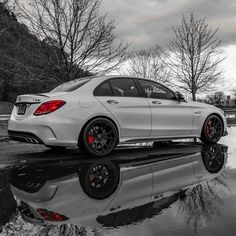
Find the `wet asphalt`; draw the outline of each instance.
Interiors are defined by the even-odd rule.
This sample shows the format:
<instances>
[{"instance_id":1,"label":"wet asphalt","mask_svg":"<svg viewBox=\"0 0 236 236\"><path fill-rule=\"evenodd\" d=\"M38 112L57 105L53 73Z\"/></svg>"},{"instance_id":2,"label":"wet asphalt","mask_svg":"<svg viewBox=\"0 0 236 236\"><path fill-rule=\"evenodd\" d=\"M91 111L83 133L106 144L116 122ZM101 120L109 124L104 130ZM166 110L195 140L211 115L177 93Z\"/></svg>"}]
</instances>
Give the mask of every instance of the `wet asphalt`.
<instances>
[{"instance_id":1,"label":"wet asphalt","mask_svg":"<svg viewBox=\"0 0 236 236\"><path fill-rule=\"evenodd\" d=\"M236 139L236 126L228 129L229 135L221 139L219 143L227 146L228 150L227 161L220 177L201 182L196 186L189 188L187 198L183 201L180 199L175 199L166 206L159 210L153 211L155 204L145 210L151 212L138 220L133 220L128 224L114 225L110 225L101 229L103 235L129 235L131 236L152 235L223 235L232 236L236 234ZM11 215L15 213L16 205L10 191L8 179L8 171L13 168L24 165L29 165L42 162L46 163L55 162L65 162L77 160L87 160L86 156L79 152L79 150L71 148L64 151L52 151L40 145L25 144L11 141L0 142L0 171L1 183L0 194L0 226L4 226L8 221L11 221ZM155 149L151 147L130 147L126 151L119 149L111 157L107 157L107 160L116 158L122 161L132 161L140 158L147 159L158 149L159 153L169 152L169 145ZM128 214L132 214L132 211L126 211L123 216ZM179 150L171 148L173 153L177 153Z\"/></svg>"}]
</instances>

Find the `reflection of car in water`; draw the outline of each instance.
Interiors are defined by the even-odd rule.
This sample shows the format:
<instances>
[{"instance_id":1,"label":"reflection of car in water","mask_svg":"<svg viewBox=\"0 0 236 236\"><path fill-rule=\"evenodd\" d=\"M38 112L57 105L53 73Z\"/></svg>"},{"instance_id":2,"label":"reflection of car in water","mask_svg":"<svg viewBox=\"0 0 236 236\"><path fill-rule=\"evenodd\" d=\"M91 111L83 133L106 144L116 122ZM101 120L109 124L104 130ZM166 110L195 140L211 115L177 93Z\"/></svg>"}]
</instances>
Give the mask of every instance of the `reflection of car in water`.
<instances>
[{"instance_id":1,"label":"reflection of car in water","mask_svg":"<svg viewBox=\"0 0 236 236\"><path fill-rule=\"evenodd\" d=\"M12 192L19 200L19 209L23 218L27 221L34 222L59 222L93 226L97 224L105 226L115 226L124 225L143 220L159 213L178 199L184 197L185 190L203 181L219 176L226 162L227 147L219 144L209 145L191 144L177 144L169 147L164 151L140 151L144 157L134 158L130 160L115 158L100 160L94 160L90 159L86 162L77 160L73 161L67 161L55 164L55 162L43 164L38 164L27 166L23 166L13 170L10 177ZM122 151L119 155L123 155Z\"/></svg>"}]
</instances>

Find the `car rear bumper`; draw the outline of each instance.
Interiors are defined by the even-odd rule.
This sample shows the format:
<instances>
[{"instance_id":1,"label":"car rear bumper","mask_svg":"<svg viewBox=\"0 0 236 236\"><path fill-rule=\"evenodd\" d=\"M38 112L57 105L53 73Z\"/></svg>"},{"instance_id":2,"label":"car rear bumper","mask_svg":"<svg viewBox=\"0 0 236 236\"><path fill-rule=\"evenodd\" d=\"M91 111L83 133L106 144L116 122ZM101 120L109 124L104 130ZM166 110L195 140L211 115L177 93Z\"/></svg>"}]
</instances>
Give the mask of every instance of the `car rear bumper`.
<instances>
[{"instance_id":1,"label":"car rear bumper","mask_svg":"<svg viewBox=\"0 0 236 236\"><path fill-rule=\"evenodd\" d=\"M27 132L23 132L8 130L8 134L11 139L17 141L30 143L37 144L44 144L42 140L34 134Z\"/></svg>"},{"instance_id":2,"label":"car rear bumper","mask_svg":"<svg viewBox=\"0 0 236 236\"><path fill-rule=\"evenodd\" d=\"M12 115L8 123L8 129L9 137L13 139L18 141L31 143L38 144L42 144L50 146L76 146L78 142L78 138L82 124L83 123L76 120L72 120L61 117L55 116L49 117L32 117L20 120L15 119Z\"/></svg>"},{"instance_id":3,"label":"car rear bumper","mask_svg":"<svg viewBox=\"0 0 236 236\"><path fill-rule=\"evenodd\" d=\"M14 195L18 198L24 201L33 201L38 202L36 201L45 202L50 201L54 196L55 195L58 188L56 185L48 186L44 186L39 190L38 191L33 193L25 191L19 188L14 186L11 183L11 190L13 194Z\"/></svg>"}]
</instances>

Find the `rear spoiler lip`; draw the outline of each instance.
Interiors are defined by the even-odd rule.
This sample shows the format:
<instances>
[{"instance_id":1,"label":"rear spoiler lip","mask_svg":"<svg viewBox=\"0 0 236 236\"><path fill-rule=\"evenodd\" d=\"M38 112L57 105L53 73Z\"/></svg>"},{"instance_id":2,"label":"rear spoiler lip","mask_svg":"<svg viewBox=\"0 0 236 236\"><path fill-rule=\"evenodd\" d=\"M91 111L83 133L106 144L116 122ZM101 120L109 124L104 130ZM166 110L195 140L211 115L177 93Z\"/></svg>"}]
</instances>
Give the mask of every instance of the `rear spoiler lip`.
<instances>
[{"instance_id":1,"label":"rear spoiler lip","mask_svg":"<svg viewBox=\"0 0 236 236\"><path fill-rule=\"evenodd\" d=\"M14 105L28 104L40 104L42 102L15 102Z\"/></svg>"},{"instance_id":2,"label":"rear spoiler lip","mask_svg":"<svg viewBox=\"0 0 236 236\"><path fill-rule=\"evenodd\" d=\"M28 95L32 96L36 95L37 96L49 97L50 96L40 93L35 93L33 94L21 94L18 96L30 96Z\"/></svg>"},{"instance_id":3,"label":"rear spoiler lip","mask_svg":"<svg viewBox=\"0 0 236 236\"><path fill-rule=\"evenodd\" d=\"M37 101L29 102L22 102L18 101L20 102L15 102L14 105L27 104L39 104L43 101L38 101L35 99ZM18 95L21 96L39 96L49 98L49 96L42 94L24 94L22 95Z\"/></svg>"},{"instance_id":4,"label":"rear spoiler lip","mask_svg":"<svg viewBox=\"0 0 236 236\"><path fill-rule=\"evenodd\" d=\"M35 93L37 94L25 94L28 95L35 95L39 96L50 97L48 96L47 95L38 93L39 94Z\"/></svg>"}]
</instances>

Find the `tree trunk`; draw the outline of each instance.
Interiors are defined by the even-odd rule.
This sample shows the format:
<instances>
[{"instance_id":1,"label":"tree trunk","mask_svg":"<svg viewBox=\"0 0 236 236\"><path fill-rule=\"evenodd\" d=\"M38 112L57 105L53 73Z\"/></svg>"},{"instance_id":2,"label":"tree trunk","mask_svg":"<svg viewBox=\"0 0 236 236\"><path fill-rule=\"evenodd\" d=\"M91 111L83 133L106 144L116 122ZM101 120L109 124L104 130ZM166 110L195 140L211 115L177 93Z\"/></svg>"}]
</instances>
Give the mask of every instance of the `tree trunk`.
<instances>
[{"instance_id":1,"label":"tree trunk","mask_svg":"<svg viewBox=\"0 0 236 236\"><path fill-rule=\"evenodd\" d=\"M192 90L192 100L195 101L196 101L196 91L194 90Z\"/></svg>"}]
</instances>

